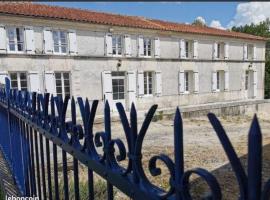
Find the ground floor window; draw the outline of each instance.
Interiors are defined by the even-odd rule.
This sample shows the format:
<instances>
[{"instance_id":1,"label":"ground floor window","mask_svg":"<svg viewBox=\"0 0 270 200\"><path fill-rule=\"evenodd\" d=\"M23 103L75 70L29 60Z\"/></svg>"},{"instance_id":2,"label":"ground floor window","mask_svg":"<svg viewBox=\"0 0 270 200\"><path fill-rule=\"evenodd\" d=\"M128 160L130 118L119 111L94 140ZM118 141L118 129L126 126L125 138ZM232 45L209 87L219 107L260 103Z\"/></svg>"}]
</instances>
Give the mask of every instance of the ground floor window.
<instances>
[{"instance_id":1,"label":"ground floor window","mask_svg":"<svg viewBox=\"0 0 270 200\"><path fill-rule=\"evenodd\" d=\"M144 94L147 95L152 95L153 93L153 76L154 72L144 72Z\"/></svg>"},{"instance_id":2,"label":"ground floor window","mask_svg":"<svg viewBox=\"0 0 270 200\"><path fill-rule=\"evenodd\" d=\"M126 76L125 72L112 72L112 88L113 96L113 100L121 100L125 99L125 76Z\"/></svg>"},{"instance_id":3,"label":"ground floor window","mask_svg":"<svg viewBox=\"0 0 270 200\"><path fill-rule=\"evenodd\" d=\"M25 72L12 72L10 73L11 87L12 89L16 89L24 91L28 90L27 89L27 73Z\"/></svg>"},{"instance_id":4,"label":"ground floor window","mask_svg":"<svg viewBox=\"0 0 270 200\"><path fill-rule=\"evenodd\" d=\"M223 91L225 88L225 72L221 70L219 71L217 71L217 76L216 74L217 79L216 82L217 80L216 84L217 82L217 86L216 90L219 91Z\"/></svg>"},{"instance_id":5,"label":"ground floor window","mask_svg":"<svg viewBox=\"0 0 270 200\"><path fill-rule=\"evenodd\" d=\"M55 72L56 89L56 92L57 96L63 97L67 96L70 96L70 73L68 72Z\"/></svg>"},{"instance_id":6,"label":"ground floor window","mask_svg":"<svg viewBox=\"0 0 270 200\"><path fill-rule=\"evenodd\" d=\"M249 82L249 71L247 71L249 70L245 71L245 90L248 90Z\"/></svg>"},{"instance_id":7,"label":"ground floor window","mask_svg":"<svg viewBox=\"0 0 270 200\"><path fill-rule=\"evenodd\" d=\"M193 92L194 86L194 84L193 71L184 71L184 92L186 93Z\"/></svg>"}]
</instances>

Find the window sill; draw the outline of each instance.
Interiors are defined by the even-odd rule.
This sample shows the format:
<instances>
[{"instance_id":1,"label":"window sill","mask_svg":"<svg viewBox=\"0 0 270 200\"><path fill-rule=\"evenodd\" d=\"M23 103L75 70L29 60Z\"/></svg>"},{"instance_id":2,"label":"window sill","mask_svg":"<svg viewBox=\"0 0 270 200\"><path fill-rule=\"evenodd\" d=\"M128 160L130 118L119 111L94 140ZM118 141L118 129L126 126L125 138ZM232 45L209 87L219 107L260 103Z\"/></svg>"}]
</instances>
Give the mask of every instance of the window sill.
<instances>
[{"instance_id":1,"label":"window sill","mask_svg":"<svg viewBox=\"0 0 270 200\"><path fill-rule=\"evenodd\" d=\"M141 96L147 98L154 97L154 95L152 94L145 94Z\"/></svg>"},{"instance_id":2,"label":"window sill","mask_svg":"<svg viewBox=\"0 0 270 200\"><path fill-rule=\"evenodd\" d=\"M27 52L23 51L9 51L8 49L7 53L14 54L27 54Z\"/></svg>"}]
</instances>

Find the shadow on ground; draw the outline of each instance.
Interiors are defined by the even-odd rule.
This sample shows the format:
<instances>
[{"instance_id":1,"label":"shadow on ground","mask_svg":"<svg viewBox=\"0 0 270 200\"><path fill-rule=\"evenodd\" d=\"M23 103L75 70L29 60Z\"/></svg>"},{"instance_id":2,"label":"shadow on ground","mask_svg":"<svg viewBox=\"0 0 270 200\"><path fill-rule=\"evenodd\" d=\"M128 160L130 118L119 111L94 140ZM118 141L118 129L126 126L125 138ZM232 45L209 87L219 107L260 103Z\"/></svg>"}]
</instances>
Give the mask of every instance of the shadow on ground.
<instances>
[{"instance_id":1,"label":"shadow on ground","mask_svg":"<svg viewBox=\"0 0 270 200\"><path fill-rule=\"evenodd\" d=\"M229 162L221 167L216 169L210 172L217 178L217 179L219 183L222 190L222 199L231 200L237 200L239 197L239 188L237 180L235 175ZM270 179L270 144L266 144L268 145L263 146L263 161L262 178L263 182L262 187L263 188L265 182ZM196 179L192 182L191 187L191 191L193 195L194 193L194 199L201 199L202 197L206 197L209 193L206 183L200 179ZM247 173L247 155L243 155L245 156L240 157L241 162ZM201 194L200 197L196 195Z\"/></svg>"}]
</instances>

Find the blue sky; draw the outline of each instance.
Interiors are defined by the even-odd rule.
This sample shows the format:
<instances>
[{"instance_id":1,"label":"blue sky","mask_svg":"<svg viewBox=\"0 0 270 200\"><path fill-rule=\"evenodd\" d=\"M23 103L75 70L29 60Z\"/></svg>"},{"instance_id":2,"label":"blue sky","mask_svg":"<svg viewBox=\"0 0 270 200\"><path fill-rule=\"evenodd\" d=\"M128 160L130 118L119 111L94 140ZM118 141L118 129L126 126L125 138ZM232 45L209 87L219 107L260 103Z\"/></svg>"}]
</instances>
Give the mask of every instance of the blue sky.
<instances>
[{"instance_id":1,"label":"blue sky","mask_svg":"<svg viewBox=\"0 0 270 200\"><path fill-rule=\"evenodd\" d=\"M240 25L252 22L257 22L264 19L269 16L268 8L270 8L270 3L256 2L239 3L233 2L134 2L130 3L126 2L42 2L51 5L56 5L68 7L72 7L114 13L127 15L131 15L142 16L170 21L185 23L191 23L196 17L200 16L205 20L207 25L211 26L216 27L220 26L221 28L225 27L226 28L233 25ZM260 13L260 16L257 14Z\"/></svg>"}]
</instances>

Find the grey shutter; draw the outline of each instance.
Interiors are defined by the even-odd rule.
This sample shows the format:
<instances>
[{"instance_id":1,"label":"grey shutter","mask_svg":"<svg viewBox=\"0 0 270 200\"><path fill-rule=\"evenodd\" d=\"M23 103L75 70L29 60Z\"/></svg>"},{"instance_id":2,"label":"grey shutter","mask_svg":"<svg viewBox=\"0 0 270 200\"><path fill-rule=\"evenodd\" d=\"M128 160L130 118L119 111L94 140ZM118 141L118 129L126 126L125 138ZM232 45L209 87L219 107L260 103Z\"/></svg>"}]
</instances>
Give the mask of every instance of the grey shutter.
<instances>
[{"instance_id":1,"label":"grey shutter","mask_svg":"<svg viewBox=\"0 0 270 200\"><path fill-rule=\"evenodd\" d=\"M247 44L244 44L243 47L243 59L246 60L247 60L248 56L248 52L246 51L248 51L248 47Z\"/></svg>"},{"instance_id":2,"label":"grey shutter","mask_svg":"<svg viewBox=\"0 0 270 200\"><path fill-rule=\"evenodd\" d=\"M224 59L229 59L229 44L227 41L224 45Z\"/></svg>"},{"instance_id":3,"label":"grey shutter","mask_svg":"<svg viewBox=\"0 0 270 200\"><path fill-rule=\"evenodd\" d=\"M185 41L186 40L182 39L180 41L180 58L182 59L186 58L186 56L185 49L186 51L185 46Z\"/></svg>"},{"instance_id":4,"label":"grey shutter","mask_svg":"<svg viewBox=\"0 0 270 200\"><path fill-rule=\"evenodd\" d=\"M143 40L143 36L140 35L138 38L138 55L139 57L143 57L144 55L144 49Z\"/></svg>"},{"instance_id":5,"label":"grey shutter","mask_svg":"<svg viewBox=\"0 0 270 200\"><path fill-rule=\"evenodd\" d=\"M0 71L0 84L3 85L1 84L5 85L5 78L8 77L8 72L6 71Z\"/></svg>"},{"instance_id":6,"label":"grey shutter","mask_svg":"<svg viewBox=\"0 0 270 200\"><path fill-rule=\"evenodd\" d=\"M153 55L157 58L161 57L160 56L160 40L157 36L154 40L154 51L155 49L154 54L156 55Z\"/></svg>"},{"instance_id":7,"label":"grey shutter","mask_svg":"<svg viewBox=\"0 0 270 200\"><path fill-rule=\"evenodd\" d=\"M29 71L28 74L28 78L30 86L29 89L32 92L36 92L40 93L41 92L40 89L40 76L38 72L36 71Z\"/></svg>"},{"instance_id":8,"label":"grey shutter","mask_svg":"<svg viewBox=\"0 0 270 200\"><path fill-rule=\"evenodd\" d=\"M213 59L217 59L218 51L218 47L217 49L218 45L217 42L214 42L213 47Z\"/></svg>"},{"instance_id":9,"label":"grey shutter","mask_svg":"<svg viewBox=\"0 0 270 200\"><path fill-rule=\"evenodd\" d=\"M125 35L124 38L125 52L125 56L130 57L131 55L131 39L129 35Z\"/></svg>"},{"instance_id":10,"label":"grey shutter","mask_svg":"<svg viewBox=\"0 0 270 200\"><path fill-rule=\"evenodd\" d=\"M108 56L112 56L112 34L111 33L107 33L105 36L105 47L106 55Z\"/></svg>"},{"instance_id":11,"label":"grey shutter","mask_svg":"<svg viewBox=\"0 0 270 200\"><path fill-rule=\"evenodd\" d=\"M46 71L45 74L45 85L44 83L45 87L45 91L43 92L49 93L55 95L56 95L56 88L55 75L53 71Z\"/></svg>"},{"instance_id":12,"label":"grey shutter","mask_svg":"<svg viewBox=\"0 0 270 200\"><path fill-rule=\"evenodd\" d=\"M135 105L136 101L136 72L134 71L129 71L128 73L127 71L128 81L128 92L129 102L129 106L130 108L133 102Z\"/></svg>"},{"instance_id":13,"label":"grey shutter","mask_svg":"<svg viewBox=\"0 0 270 200\"><path fill-rule=\"evenodd\" d=\"M255 45L254 43L253 50L253 60L256 60L257 58L257 50Z\"/></svg>"},{"instance_id":14,"label":"grey shutter","mask_svg":"<svg viewBox=\"0 0 270 200\"><path fill-rule=\"evenodd\" d=\"M257 72L255 69L253 72L253 97L256 98L257 96L257 80L258 80L257 76Z\"/></svg>"},{"instance_id":15,"label":"grey shutter","mask_svg":"<svg viewBox=\"0 0 270 200\"><path fill-rule=\"evenodd\" d=\"M199 41L195 40L193 42L193 58L196 59L198 58L198 42Z\"/></svg>"},{"instance_id":16,"label":"grey shutter","mask_svg":"<svg viewBox=\"0 0 270 200\"><path fill-rule=\"evenodd\" d=\"M199 73L196 71L193 72L194 78L194 93L198 93L199 91Z\"/></svg>"},{"instance_id":17,"label":"grey shutter","mask_svg":"<svg viewBox=\"0 0 270 200\"><path fill-rule=\"evenodd\" d=\"M178 79L179 77L179 93L182 94L184 93L184 88L185 90L184 85L185 85L184 82L184 71L180 71L179 74Z\"/></svg>"},{"instance_id":18,"label":"grey shutter","mask_svg":"<svg viewBox=\"0 0 270 200\"><path fill-rule=\"evenodd\" d=\"M69 30L68 34L69 46L69 51L70 55L77 55L78 51L77 53L77 42L76 31L74 30Z\"/></svg>"},{"instance_id":19,"label":"grey shutter","mask_svg":"<svg viewBox=\"0 0 270 200\"><path fill-rule=\"evenodd\" d=\"M217 88L217 73L218 72L214 71L212 73L212 91L215 92L216 92Z\"/></svg>"},{"instance_id":20,"label":"grey shutter","mask_svg":"<svg viewBox=\"0 0 270 200\"><path fill-rule=\"evenodd\" d=\"M155 72L156 86L156 94L157 96L161 96L162 94L162 76L161 71L157 71Z\"/></svg>"},{"instance_id":21,"label":"grey shutter","mask_svg":"<svg viewBox=\"0 0 270 200\"><path fill-rule=\"evenodd\" d=\"M53 41L52 34L52 30L48 28L45 28L43 32L43 36L44 40L43 39L44 47L44 53L47 54L52 54L53 52Z\"/></svg>"},{"instance_id":22,"label":"grey shutter","mask_svg":"<svg viewBox=\"0 0 270 200\"><path fill-rule=\"evenodd\" d=\"M7 51L7 41L6 30L4 26L5 25L0 25L0 53L6 53Z\"/></svg>"},{"instance_id":23,"label":"grey shutter","mask_svg":"<svg viewBox=\"0 0 270 200\"><path fill-rule=\"evenodd\" d=\"M29 54L34 54L35 52L35 47L34 32L33 27L25 27L25 35L26 49L26 53Z\"/></svg>"},{"instance_id":24,"label":"grey shutter","mask_svg":"<svg viewBox=\"0 0 270 200\"><path fill-rule=\"evenodd\" d=\"M138 86L138 96L143 96L144 94L144 72L142 71L138 71L137 77L139 78L137 78L138 82L137 80Z\"/></svg>"},{"instance_id":25,"label":"grey shutter","mask_svg":"<svg viewBox=\"0 0 270 200\"><path fill-rule=\"evenodd\" d=\"M225 88L224 86L225 91L228 91L229 89L229 72L227 71L225 71Z\"/></svg>"}]
</instances>

